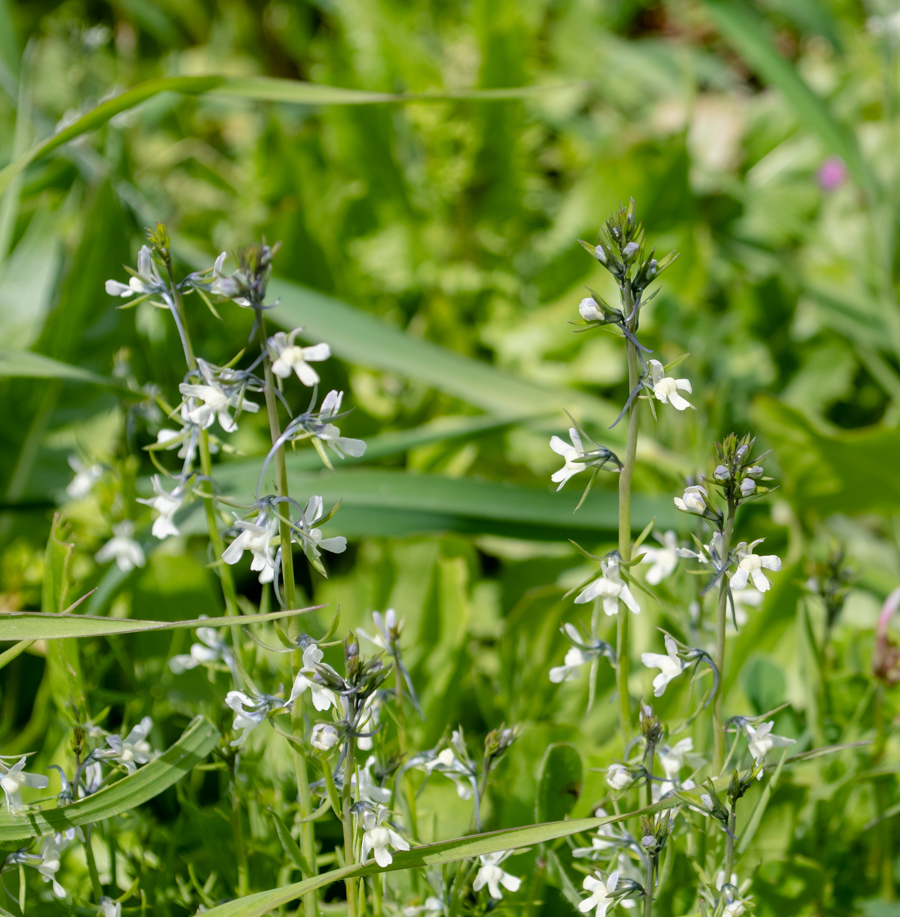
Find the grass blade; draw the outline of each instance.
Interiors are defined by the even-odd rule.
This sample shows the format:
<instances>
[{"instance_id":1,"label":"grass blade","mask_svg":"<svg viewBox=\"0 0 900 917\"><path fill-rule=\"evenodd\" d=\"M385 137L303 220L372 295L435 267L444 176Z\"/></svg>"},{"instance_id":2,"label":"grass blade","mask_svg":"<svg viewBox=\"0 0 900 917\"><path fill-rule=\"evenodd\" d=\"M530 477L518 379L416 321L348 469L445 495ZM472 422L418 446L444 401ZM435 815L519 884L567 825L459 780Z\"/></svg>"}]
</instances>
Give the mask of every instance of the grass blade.
<instances>
[{"instance_id":1,"label":"grass blade","mask_svg":"<svg viewBox=\"0 0 900 917\"><path fill-rule=\"evenodd\" d=\"M152 799L173 784L203 760L216 744L220 735L208 721L198 717L191 723L178 741L161 755L134 773L86 798L66 806L18 816L0 813L0 843L24 841L55 832L63 832L70 828L91 824L127 811Z\"/></svg>"}]
</instances>

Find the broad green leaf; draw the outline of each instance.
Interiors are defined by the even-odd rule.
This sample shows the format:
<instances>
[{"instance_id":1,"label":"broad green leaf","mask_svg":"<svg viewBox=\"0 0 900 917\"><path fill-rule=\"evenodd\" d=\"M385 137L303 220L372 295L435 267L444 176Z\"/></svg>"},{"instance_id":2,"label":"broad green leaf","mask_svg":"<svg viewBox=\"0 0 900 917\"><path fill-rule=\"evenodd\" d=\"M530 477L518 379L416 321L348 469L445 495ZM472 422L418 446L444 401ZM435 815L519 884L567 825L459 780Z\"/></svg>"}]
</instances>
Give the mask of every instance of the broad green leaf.
<instances>
[{"instance_id":1,"label":"broad green leaf","mask_svg":"<svg viewBox=\"0 0 900 917\"><path fill-rule=\"evenodd\" d=\"M39 354L26 351L0 351L0 378L7 377L53 379L98 385L112 390L121 397L141 400L146 396L131 391L118 384L115 380L109 379L86 370Z\"/></svg>"},{"instance_id":2,"label":"broad green leaf","mask_svg":"<svg viewBox=\"0 0 900 917\"><path fill-rule=\"evenodd\" d=\"M824 99L815 93L798 73L797 69L778 52L760 15L749 5L740 0L706 0L706 8L716 26L744 59L770 84L778 88L792 107L798 120L819 136L832 151L843 159L849 169L864 190L874 195L877 190L877 183L861 153L855 136L835 118Z\"/></svg>"},{"instance_id":3,"label":"broad green leaf","mask_svg":"<svg viewBox=\"0 0 900 917\"><path fill-rule=\"evenodd\" d=\"M355 364L410 377L489 412L503 415L532 416L549 413L560 417L565 408L609 426L619 411L606 401L576 392L546 387L410 334L342 301L289 281L274 278L269 285L269 296L280 299L279 305L268 314L269 320L287 330L303 326L305 338L327 341L336 355ZM624 433L617 428L604 435L609 442L618 444L624 441Z\"/></svg>"},{"instance_id":4,"label":"broad green leaf","mask_svg":"<svg viewBox=\"0 0 900 917\"><path fill-rule=\"evenodd\" d=\"M51 615L29 612L10 612L0 613L0 640L60 640L137 633L162 630L193 629L200 627L230 627L261 623L304 613L315 609L284 610L262 614L242 615L237 617L203 618L193 620L170 622L103 617L74 614Z\"/></svg>"},{"instance_id":5,"label":"broad green leaf","mask_svg":"<svg viewBox=\"0 0 900 917\"><path fill-rule=\"evenodd\" d=\"M178 741L165 752L132 774L86 798L65 806L19 816L0 812L0 843L24 841L51 833L65 831L70 828L88 825L133 809L158 795L199 764L214 747L220 735L208 721L198 717L191 723Z\"/></svg>"},{"instance_id":6,"label":"broad green leaf","mask_svg":"<svg viewBox=\"0 0 900 917\"><path fill-rule=\"evenodd\" d=\"M837 513L856 515L873 512L887 515L900 510L900 483L896 471L897 457L900 452L900 430L879 426L856 430L826 430L816 425L803 413L771 397L761 397L754 403L753 414L754 423L769 441L784 472L784 493L802 513L814 512L822 517Z\"/></svg>"},{"instance_id":7,"label":"broad green leaf","mask_svg":"<svg viewBox=\"0 0 900 917\"><path fill-rule=\"evenodd\" d=\"M35 160L48 154L74 139L99 128L116 116L163 92L171 92L194 95L210 93L216 96L307 105L352 105L459 100L501 100L524 97L547 91L556 87L526 87L509 89L409 94L377 93L268 77L229 77L214 75L161 78L150 80L105 101L15 159L0 172L0 195L6 190L13 179Z\"/></svg>"},{"instance_id":8,"label":"broad green leaf","mask_svg":"<svg viewBox=\"0 0 900 917\"><path fill-rule=\"evenodd\" d=\"M559 743L549 746L542 761L539 774L536 804L536 819L538 823L561 820L567 816L577 801L582 791L583 765L580 754L573 744Z\"/></svg>"},{"instance_id":9,"label":"broad green leaf","mask_svg":"<svg viewBox=\"0 0 900 917\"><path fill-rule=\"evenodd\" d=\"M293 471L292 456L286 457L293 496L302 501L314 494L323 496L326 506L343 501L337 515L329 524L329 530L353 537L376 536L397 536L426 532L453 531L547 541L590 536L607 536L618 530L618 498L615 492L596 490L578 513L572 513L580 495L577 489L562 493L505 484L385 470L350 469L345 472L327 476ZM245 503L255 491L259 464L258 460L225 463L216 469L216 479L224 492ZM639 496L633 497L632 514L635 532L655 515L660 528L679 528L682 523L670 501ZM200 532L200 518L195 511L191 524ZM262 488L271 487L271 475L267 475Z\"/></svg>"}]
</instances>

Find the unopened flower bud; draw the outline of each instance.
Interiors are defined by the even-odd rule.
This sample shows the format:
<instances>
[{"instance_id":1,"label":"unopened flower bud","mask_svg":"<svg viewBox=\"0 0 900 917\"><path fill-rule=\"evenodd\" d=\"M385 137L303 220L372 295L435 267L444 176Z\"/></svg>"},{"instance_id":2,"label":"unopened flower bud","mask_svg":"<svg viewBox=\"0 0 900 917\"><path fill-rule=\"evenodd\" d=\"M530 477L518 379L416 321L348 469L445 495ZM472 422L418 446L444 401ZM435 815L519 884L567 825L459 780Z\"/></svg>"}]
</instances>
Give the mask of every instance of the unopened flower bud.
<instances>
[{"instance_id":1,"label":"unopened flower bud","mask_svg":"<svg viewBox=\"0 0 900 917\"><path fill-rule=\"evenodd\" d=\"M756 482L750 478L745 478L740 485L740 492L743 497L748 497L753 494L756 488Z\"/></svg>"},{"instance_id":2,"label":"unopened flower bud","mask_svg":"<svg viewBox=\"0 0 900 917\"><path fill-rule=\"evenodd\" d=\"M754 465L747 469L745 473L748 477L755 478L759 478L763 474L764 470L763 466L758 465Z\"/></svg>"},{"instance_id":3,"label":"unopened flower bud","mask_svg":"<svg viewBox=\"0 0 900 917\"><path fill-rule=\"evenodd\" d=\"M626 768L618 764L612 764L608 769L606 778L609 785L615 790L622 790L632 783L633 778Z\"/></svg>"},{"instance_id":4,"label":"unopened flower bud","mask_svg":"<svg viewBox=\"0 0 900 917\"><path fill-rule=\"evenodd\" d=\"M598 261L604 264L608 263L607 262L607 256L601 244L597 244L595 248L595 256Z\"/></svg>"},{"instance_id":5,"label":"unopened flower bud","mask_svg":"<svg viewBox=\"0 0 900 917\"><path fill-rule=\"evenodd\" d=\"M728 467L720 463L715 469L713 475L716 480L722 482L729 480L731 476Z\"/></svg>"},{"instance_id":6,"label":"unopened flower bud","mask_svg":"<svg viewBox=\"0 0 900 917\"><path fill-rule=\"evenodd\" d=\"M598 321L603 320L603 315L596 302L593 298L589 297L582 300L579 304L579 312L582 318L588 321Z\"/></svg>"},{"instance_id":7,"label":"unopened flower bud","mask_svg":"<svg viewBox=\"0 0 900 917\"><path fill-rule=\"evenodd\" d=\"M321 751L328 751L334 747L339 741L339 734L337 729L334 725L320 723L314 725L312 731L310 739L312 746Z\"/></svg>"},{"instance_id":8,"label":"unopened flower bud","mask_svg":"<svg viewBox=\"0 0 900 917\"><path fill-rule=\"evenodd\" d=\"M638 243L632 241L626 244L622 250L623 256L626 262L630 262L638 252L640 247Z\"/></svg>"}]
</instances>

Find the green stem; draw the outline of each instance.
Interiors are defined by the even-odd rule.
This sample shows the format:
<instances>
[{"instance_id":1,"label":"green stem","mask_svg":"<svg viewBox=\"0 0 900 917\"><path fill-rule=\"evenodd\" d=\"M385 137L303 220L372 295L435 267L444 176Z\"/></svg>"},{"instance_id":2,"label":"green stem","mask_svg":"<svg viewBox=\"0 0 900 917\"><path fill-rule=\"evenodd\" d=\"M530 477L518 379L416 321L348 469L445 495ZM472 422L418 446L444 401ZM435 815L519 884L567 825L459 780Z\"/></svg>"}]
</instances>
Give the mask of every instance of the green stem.
<instances>
[{"instance_id":1,"label":"green stem","mask_svg":"<svg viewBox=\"0 0 900 917\"><path fill-rule=\"evenodd\" d=\"M646 805L650 807L653 803L652 792L652 779L654 767L655 746L651 745L648 754L648 762L646 766L646 769L649 775L646 781Z\"/></svg>"},{"instance_id":2,"label":"green stem","mask_svg":"<svg viewBox=\"0 0 900 917\"><path fill-rule=\"evenodd\" d=\"M219 529L211 480L212 467L210 454L208 430L201 430L199 440L199 454L201 473L205 480L201 484L205 514L209 536L217 562L216 570L221 582L227 615L234 616L238 615L237 594L230 567L220 560L225 548ZM167 259L166 265L176 322L178 326L189 370L196 370L198 365L193 349L189 331L186 321L182 295L175 281L171 260ZM238 652L240 634L236 626L232 630L233 644Z\"/></svg>"},{"instance_id":3,"label":"green stem","mask_svg":"<svg viewBox=\"0 0 900 917\"><path fill-rule=\"evenodd\" d=\"M728 828L729 827L731 833L726 833L725 848L725 883L730 882L733 871L734 853L734 837L736 826L736 806L733 802L731 806Z\"/></svg>"},{"instance_id":4,"label":"green stem","mask_svg":"<svg viewBox=\"0 0 900 917\"><path fill-rule=\"evenodd\" d=\"M619 478L619 517L618 548L622 561L630 562L632 549L631 512L631 487L635 464L639 425L639 399L635 398L629 410L626 452ZM631 729L630 698L628 688L630 661L629 634L629 609L620 602L617 615L617 662L616 677L620 708L620 727L624 745L627 746ZM637 349L630 340L626 340L628 372L628 390L630 394L638 383L639 374ZM628 315L633 311L634 301L630 281L626 279L622 282L621 295L623 314ZM636 331L637 319L636 314L629 327L632 332Z\"/></svg>"},{"instance_id":5,"label":"green stem","mask_svg":"<svg viewBox=\"0 0 900 917\"><path fill-rule=\"evenodd\" d=\"M85 832L86 838L84 846L92 890L95 900L99 901L99 898L103 895L103 891L94 855L92 844L92 826L88 825Z\"/></svg>"},{"instance_id":6,"label":"green stem","mask_svg":"<svg viewBox=\"0 0 900 917\"><path fill-rule=\"evenodd\" d=\"M891 819L883 818L879 824L879 839L878 848L880 852L881 894L886 903L896 901L896 890L893 867L894 863L892 848ZM872 765L879 763L884 755L886 744L886 725L884 711L884 684L879 682L875 693L874 714L876 737L872 758ZM878 812L886 812L889 805L889 786L890 778L880 777L874 783L875 796Z\"/></svg>"},{"instance_id":7,"label":"green stem","mask_svg":"<svg viewBox=\"0 0 900 917\"><path fill-rule=\"evenodd\" d=\"M652 917L653 911L654 860L651 859L647 869L647 875L644 898L644 917Z\"/></svg>"},{"instance_id":8,"label":"green stem","mask_svg":"<svg viewBox=\"0 0 900 917\"><path fill-rule=\"evenodd\" d=\"M238 897L246 896L249 892L248 877L248 869L246 849L243 838L243 829L240 808L240 799L237 791L236 772L232 768L232 778L231 782L232 792L232 808L231 817L233 837L236 855L238 876L237 893Z\"/></svg>"},{"instance_id":9,"label":"green stem","mask_svg":"<svg viewBox=\"0 0 900 917\"><path fill-rule=\"evenodd\" d=\"M295 753L294 759L301 824L299 834L301 853L311 872L302 878L310 878L316 873L315 836L314 824L305 820L313 812L306 757ZM279 508L279 523L285 603L287 608L296 608L296 590L293 565L292 536L288 520L290 513L289 503L280 503ZM266 344L267 340L262 309L256 311L259 342L264 356L265 399L271 439L273 445L279 440L281 433L275 390L275 382ZM284 450L282 446L275 452L276 488L278 497L289 497L289 490ZM297 701L291 709L292 732L296 737L302 738L305 732L305 722L301 701ZM303 898L307 917L314 917L318 912L318 904L315 892L311 892ZM289 638L295 642L299 637L299 626L296 615L289 619ZM299 650L291 654L294 678L302 666L302 655Z\"/></svg>"},{"instance_id":10,"label":"green stem","mask_svg":"<svg viewBox=\"0 0 900 917\"><path fill-rule=\"evenodd\" d=\"M348 746L344 769L344 777L342 791L342 809L341 818L343 826L345 864L350 865L356 862L354 848L353 816L351 812L351 789L355 760L355 742L351 735L348 740ZM356 917L357 911L357 879L348 877L345 881L348 908L347 917Z\"/></svg>"},{"instance_id":11,"label":"green stem","mask_svg":"<svg viewBox=\"0 0 900 917\"><path fill-rule=\"evenodd\" d=\"M723 574L718 597L717 620L716 664L720 679L714 707L713 729L714 749L713 772L718 775L722 770L725 754L725 738L723 708L725 681L725 662L728 589L727 574ZM723 532L722 552L723 562L727 563L731 547L737 505L730 501Z\"/></svg>"}]
</instances>

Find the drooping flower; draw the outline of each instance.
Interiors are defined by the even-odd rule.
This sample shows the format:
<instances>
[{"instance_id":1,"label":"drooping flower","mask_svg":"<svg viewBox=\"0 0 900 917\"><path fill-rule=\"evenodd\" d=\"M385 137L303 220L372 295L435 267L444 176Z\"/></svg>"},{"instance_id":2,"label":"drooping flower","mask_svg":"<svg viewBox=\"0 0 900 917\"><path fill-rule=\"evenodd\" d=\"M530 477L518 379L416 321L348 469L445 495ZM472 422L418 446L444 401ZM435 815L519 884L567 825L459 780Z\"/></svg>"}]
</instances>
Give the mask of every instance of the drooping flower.
<instances>
[{"instance_id":1,"label":"drooping flower","mask_svg":"<svg viewBox=\"0 0 900 917\"><path fill-rule=\"evenodd\" d=\"M743 721L742 727L749 740L749 750L758 766L764 766L767 752L775 748L782 748L795 744L795 740L770 734L775 721L770 721L755 727L748 721ZM758 779L762 779L762 771L759 772Z\"/></svg>"},{"instance_id":2,"label":"drooping flower","mask_svg":"<svg viewBox=\"0 0 900 917\"><path fill-rule=\"evenodd\" d=\"M640 607L620 573L618 560L613 556L601 562L601 576L589 584L574 600L576 604L584 604L602 596L603 602L603 609L606 615L613 616L618 613L618 602L621 600L629 610L636 614L640 613Z\"/></svg>"},{"instance_id":3,"label":"drooping flower","mask_svg":"<svg viewBox=\"0 0 900 917\"><path fill-rule=\"evenodd\" d=\"M499 900L503 897L500 886L513 893L519 890L522 880L504 871L500 865L513 851L503 851L480 856L481 864L473 884L473 890L477 892L487 886L490 897Z\"/></svg>"},{"instance_id":4,"label":"drooping flower","mask_svg":"<svg viewBox=\"0 0 900 917\"><path fill-rule=\"evenodd\" d=\"M200 627L195 630L200 643L193 643L188 654L179 654L172 657L169 661L169 667L174 673L179 674L195 668L201 664L210 664L221 661L233 671L235 663L233 655L229 646L220 637L217 629L209 627Z\"/></svg>"},{"instance_id":5,"label":"drooping flower","mask_svg":"<svg viewBox=\"0 0 900 917\"><path fill-rule=\"evenodd\" d=\"M121 571L128 572L136 567L143 567L145 563L145 555L140 545L133 537L134 527L132 521L124 520L113 527L113 536L95 555L95 560L101 564L114 560Z\"/></svg>"},{"instance_id":6,"label":"drooping flower","mask_svg":"<svg viewBox=\"0 0 900 917\"><path fill-rule=\"evenodd\" d=\"M19 791L26 786L38 789L45 789L49 784L49 780L46 776L26 773L24 767L27 760L27 755L23 755L14 765L8 766L0 758L0 785L5 795L7 808L10 814L15 814L25 808Z\"/></svg>"},{"instance_id":7,"label":"drooping flower","mask_svg":"<svg viewBox=\"0 0 900 917\"><path fill-rule=\"evenodd\" d=\"M320 565L320 550L326 550L332 553L343 553L346 549L346 538L342 536L323 538L321 530L317 526L323 518L323 498L319 496L312 496L307 502L298 524L303 533L302 545L307 558L316 565Z\"/></svg>"},{"instance_id":8,"label":"drooping flower","mask_svg":"<svg viewBox=\"0 0 900 917\"><path fill-rule=\"evenodd\" d=\"M623 790L633 782L633 778L631 774L625 767L620 764L613 764L608 767L606 779L608 783L614 790L619 791Z\"/></svg>"},{"instance_id":9,"label":"drooping flower","mask_svg":"<svg viewBox=\"0 0 900 917\"><path fill-rule=\"evenodd\" d=\"M42 839L40 852L41 862L36 868L42 876L44 882L51 884L54 896L58 898L65 898L66 890L57 880L56 875L61 865L60 860L61 853L67 846L69 842L62 834L51 835L46 836Z\"/></svg>"},{"instance_id":10,"label":"drooping flower","mask_svg":"<svg viewBox=\"0 0 900 917\"><path fill-rule=\"evenodd\" d=\"M707 503L706 499L708 495L706 489L701 485L692 485L685 488L684 495L680 498L674 498L674 503L677 509L689 513L699 515L704 515L707 509Z\"/></svg>"},{"instance_id":11,"label":"drooping flower","mask_svg":"<svg viewBox=\"0 0 900 917\"><path fill-rule=\"evenodd\" d=\"M550 681L553 683L560 683L576 678L582 665L592 660L591 655L576 647L571 647L566 653L563 665L551 668L549 674Z\"/></svg>"},{"instance_id":12,"label":"drooping flower","mask_svg":"<svg viewBox=\"0 0 900 917\"><path fill-rule=\"evenodd\" d=\"M574 848L571 854L577 858L585 858L593 860L606 857L608 851L622 843L623 837L616 825L603 825L598 828L596 835L591 838L591 847L585 848ZM601 818L608 816L607 811L601 807L594 809L594 817Z\"/></svg>"},{"instance_id":13,"label":"drooping flower","mask_svg":"<svg viewBox=\"0 0 900 917\"><path fill-rule=\"evenodd\" d=\"M282 697L264 694L251 696L241 691L229 691L226 695L225 704L234 711L235 715L232 728L240 732L233 741L229 744L234 747L241 746L249 734L265 720L270 712L288 706Z\"/></svg>"},{"instance_id":14,"label":"drooping flower","mask_svg":"<svg viewBox=\"0 0 900 917\"><path fill-rule=\"evenodd\" d=\"M99 752L94 752L95 756L115 761L123 766L130 775L136 772L137 765L147 763L153 755L152 749L146 738L152 726L152 719L146 715L131 731L125 739L117 735L112 735L105 738L110 749Z\"/></svg>"},{"instance_id":15,"label":"drooping flower","mask_svg":"<svg viewBox=\"0 0 900 917\"><path fill-rule=\"evenodd\" d=\"M662 696L668 683L683 672L688 663L680 659L676 642L672 637L666 634L664 639L667 654L643 653L641 657L642 663L646 667L660 669L660 673L653 680L654 695L658 697Z\"/></svg>"},{"instance_id":16,"label":"drooping flower","mask_svg":"<svg viewBox=\"0 0 900 917\"><path fill-rule=\"evenodd\" d=\"M380 867L385 868L392 863L393 858L389 848L393 847L396 850L406 851L410 849L407 841L391 828L384 823L389 814L387 809L381 805L375 811L368 809L362 814L362 826L364 830L361 850L360 861L365 862L371 852L376 862Z\"/></svg>"},{"instance_id":17,"label":"drooping flower","mask_svg":"<svg viewBox=\"0 0 900 917\"><path fill-rule=\"evenodd\" d=\"M678 410L682 411L693 406L677 392L681 391L692 392L691 382L686 379L675 379L666 376L663 364L659 361L651 359L649 363L651 379L651 385L654 396L662 403L669 403Z\"/></svg>"},{"instance_id":18,"label":"drooping flower","mask_svg":"<svg viewBox=\"0 0 900 917\"><path fill-rule=\"evenodd\" d=\"M132 275L127 285L111 279L105 282L105 289L108 295L127 298L136 294L141 295L163 292L167 290L167 286L151 256L150 248L144 244L139 251L137 262L137 271L126 268Z\"/></svg>"},{"instance_id":19,"label":"drooping flower","mask_svg":"<svg viewBox=\"0 0 900 917\"><path fill-rule=\"evenodd\" d=\"M272 364L272 371L280 378L288 378L293 372L303 385L311 387L321 381L318 374L308 363L327 360L331 354L329 345L325 343L304 347L295 344L295 338L302 332L303 328L296 328L288 334L279 331L268 340L267 347Z\"/></svg>"},{"instance_id":20,"label":"drooping flower","mask_svg":"<svg viewBox=\"0 0 900 917\"><path fill-rule=\"evenodd\" d=\"M782 566L781 559L775 555L758 556L753 553L755 546L761 543L764 539L758 539L748 545L742 541L736 548L736 555L739 559L738 566L731 578L730 584L732 589L742 590L746 587L749 580L759 592L766 592L771 588L771 584L762 571L763 568L774 571L780 571Z\"/></svg>"},{"instance_id":21,"label":"drooping flower","mask_svg":"<svg viewBox=\"0 0 900 917\"><path fill-rule=\"evenodd\" d=\"M137 502L149 506L159 514L154 521L152 528L152 535L161 540L169 536L176 536L180 533L173 520L174 515L181 507L185 491L181 484L176 484L175 488L170 492L166 490L159 475L152 475L151 482L156 496L149 498L137 498Z\"/></svg>"},{"instance_id":22,"label":"drooping flower","mask_svg":"<svg viewBox=\"0 0 900 917\"><path fill-rule=\"evenodd\" d=\"M259 410L259 405L244 397L245 386L241 384L230 384L222 380L223 370L217 379L215 368L205 360L197 359L198 369L202 379L202 383L184 382L179 385L179 392L189 400L186 406L186 415L188 420L202 429L208 429L216 419L225 432L234 432L237 428L237 424L229 411L233 409L254 413Z\"/></svg>"},{"instance_id":23,"label":"drooping flower","mask_svg":"<svg viewBox=\"0 0 900 917\"><path fill-rule=\"evenodd\" d=\"M259 572L259 582L263 584L273 582L276 573L275 550L271 540L278 534L278 520L261 511L255 522L237 520L234 526L240 530L238 535L222 554L222 560L231 565L236 564L247 549L252 553L251 570Z\"/></svg>"},{"instance_id":24,"label":"drooping flower","mask_svg":"<svg viewBox=\"0 0 900 917\"><path fill-rule=\"evenodd\" d=\"M313 726L310 737L310 742L313 747L320 751L326 752L332 749L338 742L340 737L337 728L332 724L318 723Z\"/></svg>"},{"instance_id":25,"label":"drooping flower","mask_svg":"<svg viewBox=\"0 0 900 917\"><path fill-rule=\"evenodd\" d=\"M588 468L604 469L609 463L613 465L617 471L621 469L621 464L616 456L607 448L594 444L596 448L585 450L579 430L572 426L569 430L571 444L567 444L560 438L556 436L551 437L550 444L551 449L563 458L565 463L563 468L551 475L551 481L558 484L558 492L572 476Z\"/></svg>"},{"instance_id":26,"label":"drooping flower","mask_svg":"<svg viewBox=\"0 0 900 917\"><path fill-rule=\"evenodd\" d=\"M102 465L98 464L86 465L77 457L73 455L68 457L68 462L75 475L73 479L66 488L67 495L74 500L82 499L87 496L102 477L104 470Z\"/></svg>"},{"instance_id":27,"label":"drooping flower","mask_svg":"<svg viewBox=\"0 0 900 917\"><path fill-rule=\"evenodd\" d=\"M318 416L318 425L325 425L314 433L318 438L327 444L340 458L344 459L344 453L353 457L361 457L366 452L366 444L363 440L354 438L341 436L339 428L332 422L340 413L343 392L332 390L324 397Z\"/></svg>"},{"instance_id":28,"label":"drooping flower","mask_svg":"<svg viewBox=\"0 0 900 917\"><path fill-rule=\"evenodd\" d=\"M609 908L615 906L617 900L610 894L615 891L618 881L618 872L613 872L605 882L601 878L594 876L586 876L583 882L583 888L589 892L589 896L581 901L578 906L579 912L586 913L595 909L595 917L605 917Z\"/></svg>"},{"instance_id":29,"label":"drooping flower","mask_svg":"<svg viewBox=\"0 0 900 917\"><path fill-rule=\"evenodd\" d=\"M679 557L678 550L679 546L677 534L672 530L665 532L662 536L655 534L662 547L641 547L643 554L642 563L652 564L646 575L646 580L649 585L656 585L673 573L677 565Z\"/></svg>"},{"instance_id":30,"label":"drooping flower","mask_svg":"<svg viewBox=\"0 0 900 917\"><path fill-rule=\"evenodd\" d=\"M315 710L323 711L337 705L337 701L333 692L316 680L316 666L322 661L323 653L315 643L309 643L304 650L302 656L302 665L294 680L288 704L291 704L309 688Z\"/></svg>"},{"instance_id":31,"label":"drooping flower","mask_svg":"<svg viewBox=\"0 0 900 917\"><path fill-rule=\"evenodd\" d=\"M351 777L351 788L353 793L359 801L376 805L386 804L390 801L392 794L390 789L381 785L372 773L376 760L374 756L369 756L363 766L357 769L357 773Z\"/></svg>"}]
</instances>

